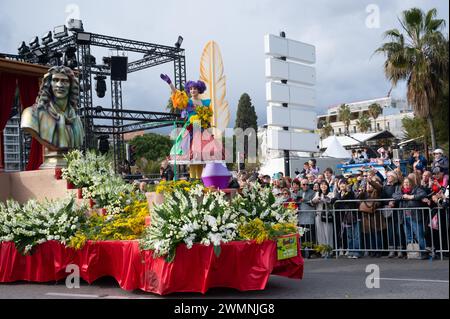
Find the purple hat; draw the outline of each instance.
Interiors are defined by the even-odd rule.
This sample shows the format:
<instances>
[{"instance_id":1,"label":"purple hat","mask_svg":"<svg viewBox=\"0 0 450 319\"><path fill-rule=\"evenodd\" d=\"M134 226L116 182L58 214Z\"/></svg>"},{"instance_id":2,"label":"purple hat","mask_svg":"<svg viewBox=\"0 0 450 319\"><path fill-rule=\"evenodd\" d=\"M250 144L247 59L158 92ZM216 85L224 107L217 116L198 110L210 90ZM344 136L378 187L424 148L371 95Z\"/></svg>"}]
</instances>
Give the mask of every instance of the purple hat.
<instances>
[{"instance_id":1,"label":"purple hat","mask_svg":"<svg viewBox=\"0 0 450 319\"><path fill-rule=\"evenodd\" d=\"M196 82L194 81L188 81L185 85L185 91L189 93L190 89L193 87L197 88L199 94L203 94L206 90L206 84L202 81L200 80Z\"/></svg>"}]
</instances>

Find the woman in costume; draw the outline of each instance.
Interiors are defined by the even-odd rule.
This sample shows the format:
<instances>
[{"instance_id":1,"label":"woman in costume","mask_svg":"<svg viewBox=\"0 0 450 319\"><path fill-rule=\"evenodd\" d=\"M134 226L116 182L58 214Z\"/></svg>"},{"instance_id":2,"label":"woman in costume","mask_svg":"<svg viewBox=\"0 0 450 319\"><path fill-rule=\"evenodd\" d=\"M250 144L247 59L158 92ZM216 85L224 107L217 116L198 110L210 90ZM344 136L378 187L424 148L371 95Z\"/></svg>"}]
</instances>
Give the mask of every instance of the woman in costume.
<instances>
[{"instance_id":1,"label":"woman in costume","mask_svg":"<svg viewBox=\"0 0 450 319\"><path fill-rule=\"evenodd\" d=\"M201 136L204 130L211 126L212 111L210 107L211 102L210 99L201 99L200 95L204 93L206 89L206 84L202 81L188 81L185 85L185 91L181 91L176 89L171 80L166 74L161 74L160 77L169 84L172 92L171 98L174 108L181 111L182 118L186 120L185 124L181 132L177 138L174 147L171 151L171 157L176 157L177 163L190 163L190 177L194 179L200 179L201 177L204 161L202 151L205 141ZM201 126L201 130L194 130L194 122ZM191 97L188 96L187 91Z\"/></svg>"}]
</instances>

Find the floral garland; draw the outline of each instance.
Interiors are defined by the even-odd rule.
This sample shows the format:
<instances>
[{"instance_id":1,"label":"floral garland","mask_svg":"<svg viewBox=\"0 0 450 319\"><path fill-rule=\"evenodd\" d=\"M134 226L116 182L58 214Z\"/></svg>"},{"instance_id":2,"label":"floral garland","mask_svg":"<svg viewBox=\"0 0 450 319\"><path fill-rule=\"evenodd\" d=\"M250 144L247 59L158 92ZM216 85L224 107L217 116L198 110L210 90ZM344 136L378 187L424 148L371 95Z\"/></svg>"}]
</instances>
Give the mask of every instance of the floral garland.
<instances>
[{"instance_id":1,"label":"floral garland","mask_svg":"<svg viewBox=\"0 0 450 319\"><path fill-rule=\"evenodd\" d=\"M5 204L0 202L0 242L4 242L11 241L15 243L17 249L24 254L31 252L32 248L47 241L56 240L64 244L70 241L85 220L84 212L86 211L86 207L76 207L74 198L68 198L56 201L47 201L40 203L35 200L30 200L22 206L15 201L9 199Z\"/></svg>"}]
</instances>

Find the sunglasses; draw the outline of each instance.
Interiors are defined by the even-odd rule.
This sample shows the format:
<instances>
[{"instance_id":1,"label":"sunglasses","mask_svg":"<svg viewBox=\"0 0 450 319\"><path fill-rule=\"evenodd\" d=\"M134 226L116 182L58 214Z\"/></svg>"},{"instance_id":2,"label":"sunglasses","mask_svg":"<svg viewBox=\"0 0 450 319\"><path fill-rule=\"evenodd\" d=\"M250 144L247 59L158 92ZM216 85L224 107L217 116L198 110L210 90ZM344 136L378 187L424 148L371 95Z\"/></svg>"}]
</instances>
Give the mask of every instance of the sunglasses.
<instances>
[{"instance_id":1,"label":"sunglasses","mask_svg":"<svg viewBox=\"0 0 450 319\"><path fill-rule=\"evenodd\" d=\"M283 193L283 195L291 195L288 193Z\"/></svg>"},{"instance_id":2,"label":"sunglasses","mask_svg":"<svg viewBox=\"0 0 450 319\"><path fill-rule=\"evenodd\" d=\"M301 186L308 186L308 184L301 184Z\"/></svg>"}]
</instances>

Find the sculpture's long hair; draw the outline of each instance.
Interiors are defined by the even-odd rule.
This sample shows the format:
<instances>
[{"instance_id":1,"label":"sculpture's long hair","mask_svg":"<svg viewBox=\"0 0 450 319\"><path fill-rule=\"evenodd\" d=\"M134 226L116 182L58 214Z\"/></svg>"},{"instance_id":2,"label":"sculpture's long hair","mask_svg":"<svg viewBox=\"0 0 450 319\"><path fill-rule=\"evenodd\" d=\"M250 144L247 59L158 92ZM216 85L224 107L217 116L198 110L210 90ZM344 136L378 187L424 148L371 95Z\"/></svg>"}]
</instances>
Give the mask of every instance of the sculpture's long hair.
<instances>
[{"instance_id":1,"label":"sculpture's long hair","mask_svg":"<svg viewBox=\"0 0 450 319\"><path fill-rule=\"evenodd\" d=\"M36 104L37 108L43 108L48 109L50 103L54 98L54 96L51 84L53 75L56 74L61 73L69 77L70 84L68 102L74 111L78 108L79 98L79 83L78 79L70 68L63 66L56 66L49 69L48 73L44 74L43 80L41 84L39 94L36 100Z\"/></svg>"}]
</instances>

